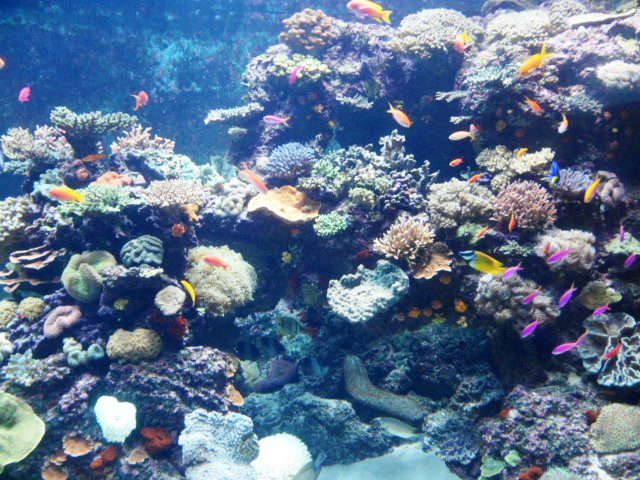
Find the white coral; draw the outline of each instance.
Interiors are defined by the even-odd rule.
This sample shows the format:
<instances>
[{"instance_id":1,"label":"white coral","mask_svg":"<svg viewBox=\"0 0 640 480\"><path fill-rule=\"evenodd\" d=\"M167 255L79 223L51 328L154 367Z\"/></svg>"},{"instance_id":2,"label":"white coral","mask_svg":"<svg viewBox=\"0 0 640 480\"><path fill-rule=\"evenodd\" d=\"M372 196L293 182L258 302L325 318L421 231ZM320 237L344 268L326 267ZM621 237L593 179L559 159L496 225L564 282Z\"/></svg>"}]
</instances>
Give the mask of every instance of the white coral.
<instances>
[{"instance_id":1,"label":"white coral","mask_svg":"<svg viewBox=\"0 0 640 480\"><path fill-rule=\"evenodd\" d=\"M640 65L627 63L620 60L613 61L597 67L596 72L596 76L605 88L614 90L625 91L632 91L640 88Z\"/></svg>"},{"instance_id":2,"label":"white coral","mask_svg":"<svg viewBox=\"0 0 640 480\"><path fill-rule=\"evenodd\" d=\"M178 179L170 180L152 181L148 187L140 193L143 200L148 204L152 206L166 208L173 208L188 205L195 205L200 206L203 204L210 193L210 188L198 182Z\"/></svg>"},{"instance_id":3,"label":"white coral","mask_svg":"<svg viewBox=\"0 0 640 480\"><path fill-rule=\"evenodd\" d=\"M437 228L454 228L466 222L485 222L493 211L493 204L495 198L491 191L485 187L456 179L450 181L433 185L428 200L428 207L432 222Z\"/></svg>"},{"instance_id":4,"label":"white coral","mask_svg":"<svg viewBox=\"0 0 640 480\"><path fill-rule=\"evenodd\" d=\"M540 48L542 44L549 38L552 27L549 15L545 10L526 10L521 12L512 12L499 15L490 21L487 26L487 43L490 44L500 42L510 45L518 45L530 48Z\"/></svg>"}]
</instances>

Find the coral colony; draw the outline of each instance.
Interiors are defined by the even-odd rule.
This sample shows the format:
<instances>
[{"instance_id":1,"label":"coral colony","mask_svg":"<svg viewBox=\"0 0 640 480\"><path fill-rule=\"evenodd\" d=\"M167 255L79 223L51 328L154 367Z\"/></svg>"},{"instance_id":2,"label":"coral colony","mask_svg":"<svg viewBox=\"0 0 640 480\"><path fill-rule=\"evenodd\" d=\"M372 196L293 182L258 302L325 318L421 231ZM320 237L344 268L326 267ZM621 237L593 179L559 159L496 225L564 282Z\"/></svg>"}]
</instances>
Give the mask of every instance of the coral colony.
<instances>
[{"instance_id":1,"label":"coral colony","mask_svg":"<svg viewBox=\"0 0 640 480\"><path fill-rule=\"evenodd\" d=\"M285 19L276 43L251 60L237 82L244 86L245 104L201 114L210 129L224 125L232 142L227 156L203 165L180 153L180 144L154 134L141 115L154 107L154 97L138 88L129 113L79 112L53 104L49 120L31 130L17 125L0 137L5 171L23 176L23 195L0 200L1 285L6 293L0 304L0 465L7 479L315 480L322 470L385 454L403 443L417 442L461 479L580 480L640 478L640 261L639 183L636 168L640 112L628 103L640 99L640 11L622 6L614 13L578 0L486 2L480 17L445 8L415 10L403 18L367 0L353 0L338 18L307 8ZM38 96L38 85L23 88L16 100L26 105Z\"/></svg>"}]
</instances>

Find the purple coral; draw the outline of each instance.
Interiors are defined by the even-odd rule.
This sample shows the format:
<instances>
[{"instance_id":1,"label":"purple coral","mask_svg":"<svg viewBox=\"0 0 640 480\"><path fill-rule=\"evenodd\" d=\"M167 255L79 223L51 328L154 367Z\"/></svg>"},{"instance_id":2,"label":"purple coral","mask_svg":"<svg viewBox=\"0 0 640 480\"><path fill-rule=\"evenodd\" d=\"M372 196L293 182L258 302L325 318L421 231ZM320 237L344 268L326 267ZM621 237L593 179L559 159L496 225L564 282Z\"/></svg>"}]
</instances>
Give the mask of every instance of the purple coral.
<instances>
[{"instance_id":1,"label":"purple coral","mask_svg":"<svg viewBox=\"0 0 640 480\"><path fill-rule=\"evenodd\" d=\"M50 338L58 337L62 332L78 323L82 314L80 308L74 305L69 306L59 306L52 310L48 315L44 323L43 332L45 337Z\"/></svg>"},{"instance_id":2,"label":"purple coral","mask_svg":"<svg viewBox=\"0 0 640 480\"><path fill-rule=\"evenodd\" d=\"M550 226L555 222L557 212L552 199L548 192L540 185L532 181L518 181L509 184L499 193L494 204L494 213L492 218L497 224L496 228L505 231L514 215L517 228L524 230L539 230Z\"/></svg>"}]
</instances>

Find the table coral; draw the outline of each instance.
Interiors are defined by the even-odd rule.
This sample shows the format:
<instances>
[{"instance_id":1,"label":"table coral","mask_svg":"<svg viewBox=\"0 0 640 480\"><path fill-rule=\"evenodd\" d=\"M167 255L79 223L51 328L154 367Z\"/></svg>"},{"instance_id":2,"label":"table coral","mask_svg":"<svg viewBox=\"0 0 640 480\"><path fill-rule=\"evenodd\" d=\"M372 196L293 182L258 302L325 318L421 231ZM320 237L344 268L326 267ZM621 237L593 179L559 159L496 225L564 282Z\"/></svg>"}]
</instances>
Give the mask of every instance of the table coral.
<instances>
[{"instance_id":1,"label":"table coral","mask_svg":"<svg viewBox=\"0 0 640 480\"><path fill-rule=\"evenodd\" d=\"M509 184L499 192L494 203L494 212L492 218L497 224L495 229L506 230L511 218L515 215L516 227L523 230L540 230L553 224L556 219L557 211L552 198L543 186L531 181L517 181Z\"/></svg>"},{"instance_id":2,"label":"table coral","mask_svg":"<svg viewBox=\"0 0 640 480\"><path fill-rule=\"evenodd\" d=\"M265 193L262 193L251 199L247 207L249 213L263 211L287 223L292 224L309 222L318 216L321 204L311 199L304 193L291 186L286 186L276 189L272 189Z\"/></svg>"},{"instance_id":3,"label":"table coral","mask_svg":"<svg viewBox=\"0 0 640 480\"><path fill-rule=\"evenodd\" d=\"M176 179L170 180L152 181L147 188L140 193L142 199L148 204L155 207L166 208L178 208L190 204L201 206L205 201L210 193L210 188L196 181Z\"/></svg>"},{"instance_id":4,"label":"table coral","mask_svg":"<svg viewBox=\"0 0 640 480\"><path fill-rule=\"evenodd\" d=\"M455 228L466 222L473 222L484 223L493 211L495 198L491 191L485 187L456 179L447 182L436 184L432 186L428 199L428 208L431 220L437 228Z\"/></svg>"},{"instance_id":5,"label":"table coral","mask_svg":"<svg viewBox=\"0 0 640 480\"><path fill-rule=\"evenodd\" d=\"M536 245L534 248L535 253L540 257L545 259L564 249L571 249L571 252L561 261L547 265L550 269L556 271L566 268L573 270L582 271L589 270L594 264L596 252L594 246L596 239L592 232L577 230L568 230L552 229L537 237Z\"/></svg>"}]
</instances>

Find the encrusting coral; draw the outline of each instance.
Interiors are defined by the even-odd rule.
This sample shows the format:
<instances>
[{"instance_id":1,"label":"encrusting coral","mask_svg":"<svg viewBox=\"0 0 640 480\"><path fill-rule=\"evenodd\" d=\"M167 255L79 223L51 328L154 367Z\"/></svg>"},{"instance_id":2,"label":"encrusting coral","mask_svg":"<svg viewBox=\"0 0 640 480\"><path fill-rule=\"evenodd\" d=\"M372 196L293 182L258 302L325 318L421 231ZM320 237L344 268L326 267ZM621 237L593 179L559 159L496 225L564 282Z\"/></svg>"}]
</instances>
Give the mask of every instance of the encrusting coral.
<instances>
[{"instance_id":1,"label":"encrusting coral","mask_svg":"<svg viewBox=\"0 0 640 480\"><path fill-rule=\"evenodd\" d=\"M618 403L613 403L604 407L592 427L593 445L596 451L600 453L615 453L625 451L634 450L640 446L640 407Z\"/></svg>"}]
</instances>

